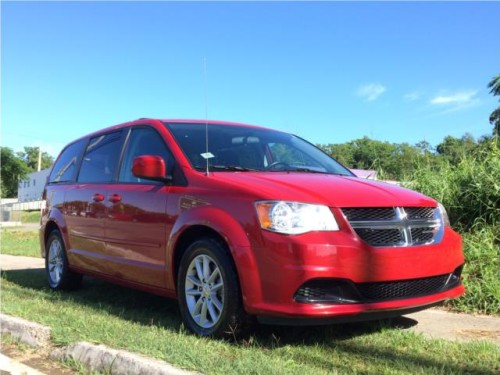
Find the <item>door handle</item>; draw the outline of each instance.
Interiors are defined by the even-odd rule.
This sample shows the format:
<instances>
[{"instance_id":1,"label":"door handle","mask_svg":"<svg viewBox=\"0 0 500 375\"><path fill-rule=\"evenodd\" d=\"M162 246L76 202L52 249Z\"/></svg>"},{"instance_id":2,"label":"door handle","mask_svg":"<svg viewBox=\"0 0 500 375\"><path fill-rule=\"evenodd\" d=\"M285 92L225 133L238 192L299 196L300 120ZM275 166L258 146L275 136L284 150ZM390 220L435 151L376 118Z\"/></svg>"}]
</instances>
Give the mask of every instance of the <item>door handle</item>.
<instances>
[{"instance_id":1,"label":"door handle","mask_svg":"<svg viewBox=\"0 0 500 375\"><path fill-rule=\"evenodd\" d=\"M121 201L122 199L120 195L118 194L112 194L109 198L108 200L113 203L117 203Z\"/></svg>"},{"instance_id":2,"label":"door handle","mask_svg":"<svg viewBox=\"0 0 500 375\"><path fill-rule=\"evenodd\" d=\"M95 193L93 196L93 201L96 202L100 202L104 200L105 199L104 195L99 193Z\"/></svg>"}]
</instances>

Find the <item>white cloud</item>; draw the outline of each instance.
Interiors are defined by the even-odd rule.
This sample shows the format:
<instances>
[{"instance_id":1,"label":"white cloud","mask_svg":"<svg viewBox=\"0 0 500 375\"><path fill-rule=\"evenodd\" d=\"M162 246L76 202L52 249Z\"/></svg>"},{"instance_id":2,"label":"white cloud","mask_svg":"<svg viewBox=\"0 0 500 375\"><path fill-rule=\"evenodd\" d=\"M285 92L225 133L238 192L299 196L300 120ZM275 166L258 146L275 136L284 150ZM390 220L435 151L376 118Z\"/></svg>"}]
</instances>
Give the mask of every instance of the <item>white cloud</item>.
<instances>
[{"instance_id":1,"label":"white cloud","mask_svg":"<svg viewBox=\"0 0 500 375\"><path fill-rule=\"evenodd\" d=\"M430 104L434 107L442 109L439 111L433 115L443 115L459 111L473 107L480 103L480 99L476 97L478 90L460 90L453 92L444 92L435 96L435 97L430 100Z\"/></svg>"},{"instance_id":2,"label":"white cloud","mask_svg":"<svg viewBox=\"0 0 500 375\"><path fill-rule=\"evenodd\" d=\"M407 101L414 101L418 100L421 96L422 95L418 92L411 92L406 94L402 97Z\"/></svg>"},{"instance_id":3,"label":"white cloud","mask_svg":"<svg viewBox=\"0 0 500 375\"><path fill-rule=\"evenodd\" d=\"M368 101L373 101L375 100L386 91L386 87L378 83L371 83L363 86L358 89L357 94L359 96L367 100Z\"/></svg>"},{"instance_id":4,"label":"white cloud","mask_svg":"<svg viewBox=\"0 0 500 375\"><path fill-rule=\"evenodd\" d=\"M450 106L463 107L474 104L479 100L475 97L479 91L475 90L469 90L467 91L457 91L453 93L447 94L443 94L435 96L430 102L431 104L436 105L446 105Z\"/></svg>"}]
</instances>

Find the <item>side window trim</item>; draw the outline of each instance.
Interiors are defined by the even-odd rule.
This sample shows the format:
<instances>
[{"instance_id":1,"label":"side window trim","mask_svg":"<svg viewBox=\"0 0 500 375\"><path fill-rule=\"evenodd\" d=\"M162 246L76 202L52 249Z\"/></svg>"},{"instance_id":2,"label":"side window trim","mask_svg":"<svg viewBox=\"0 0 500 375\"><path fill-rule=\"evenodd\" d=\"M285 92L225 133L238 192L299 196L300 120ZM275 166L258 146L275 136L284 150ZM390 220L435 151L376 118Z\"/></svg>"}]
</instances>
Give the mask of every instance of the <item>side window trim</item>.
<instances>
[{"instance_id":1,"label":"side window trim","mask_svg":"<svg viewBox=\"0 0 500 375\"><path fill-rule=\"evenodd\" d=\"M121 171L124 161L128 146L131 136L133 127L128 127L124 129L124 130L122 146L121 148L120 155L116 172L114 177L114 183L121 184L120 177Z\"/></svg>"},{"instance_id":2,"label":"side window trim","mask_svg":"<svg viewBox=\"0 0 500 375\"><path fill-rule=\"evenodd\" d=\"M119 182L119 178L121 165L122 163L122 159L124 156L126 144L130 135L131 127L127 127L129 128L124 128L120 129L121 133L120 140L119 139L120 144L120 148L119 155L116 165L114 173L112 179L109 183L111 184L115 184Z\"/></svg>"}]
</instances>

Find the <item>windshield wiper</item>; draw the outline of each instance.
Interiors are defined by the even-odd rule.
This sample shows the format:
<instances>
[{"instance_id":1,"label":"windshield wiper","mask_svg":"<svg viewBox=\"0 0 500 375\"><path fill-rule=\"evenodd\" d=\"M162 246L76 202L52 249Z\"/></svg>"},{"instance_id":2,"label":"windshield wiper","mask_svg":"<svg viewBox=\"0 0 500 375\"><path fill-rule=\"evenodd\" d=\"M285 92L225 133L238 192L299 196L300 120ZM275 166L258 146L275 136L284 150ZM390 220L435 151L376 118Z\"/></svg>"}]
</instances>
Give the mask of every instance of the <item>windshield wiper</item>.
<instances>
[{"instance_id":1,"label":"windshield wiper","mask_svg":"<svg viewBox=\"0 0 500 375\"><path fill-rule=\"evenodd\" d=\"M209 165L209 170L216 171L244 171L242 172L249 171L258 171L257 169L253 169L240 166L232 165L211 165L210 167ZM204 169L205 168L199 167L196 168L200 170Z\"/></svg>"},{"instance_id":2,"label":"windshield wiper","mask_svg":"<svg viewBox=\"0 0 500 375\"><path fill-rule=\"evenodd\" d=\"M294 168L289 168L281 170L277 170L277 171L288 172L302 172L309 173L324 174L333 175L344 176L348 176L348 175L336 172L333 172L323 171L311 168L303 167L292 167Z\"/></svg>"},{"instance_id":3,"label":"windshield wiper","mask_svg":"<svg viewBox=\"0 0 500 375\"><path fill-rule=\"evenodd\" d=\"M304 172L309 173L328 174L334 174L326 171L322 171L315 169L304 167L295 167L291 167L275 169L269 169L266 171L273 172Z\"/></svg>"},{"instance_id":4,"label":"windshield wiper","mask_svg":"<svg viewBox=\"0 0 500 375\"><path fill-rule=\"evenodd\" d=\"M313 169L302 167L297 167L292 169L288 169L285 171L302 172L313 173L326 174L330 174L329 172L316 170L317 169Z\"/></svg>"}]
</instances>

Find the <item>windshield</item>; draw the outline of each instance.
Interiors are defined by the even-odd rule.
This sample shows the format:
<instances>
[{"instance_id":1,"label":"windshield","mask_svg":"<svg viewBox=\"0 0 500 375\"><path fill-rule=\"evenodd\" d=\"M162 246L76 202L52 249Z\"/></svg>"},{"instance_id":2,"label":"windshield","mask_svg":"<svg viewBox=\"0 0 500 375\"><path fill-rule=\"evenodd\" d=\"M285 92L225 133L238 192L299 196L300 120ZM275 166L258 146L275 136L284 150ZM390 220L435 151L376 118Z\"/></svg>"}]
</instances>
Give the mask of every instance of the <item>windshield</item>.
<instances>
[{"instance_id":1,"label":"windshield","mask_svg":"<svg viewBox=\"0 0 500 375\"><path fill-rule=\"evenodd\" d=\"M273 130L231 125L208 124L208 151L206 144L206 128L204 123L166 123L167 128L171 131L180 147L194 168L201 171L206 170L208 160L209 169L221 171L286 171L335 174L353 176L351 172L315 146L293 135Z\"/></svg>"}]
</instances>

